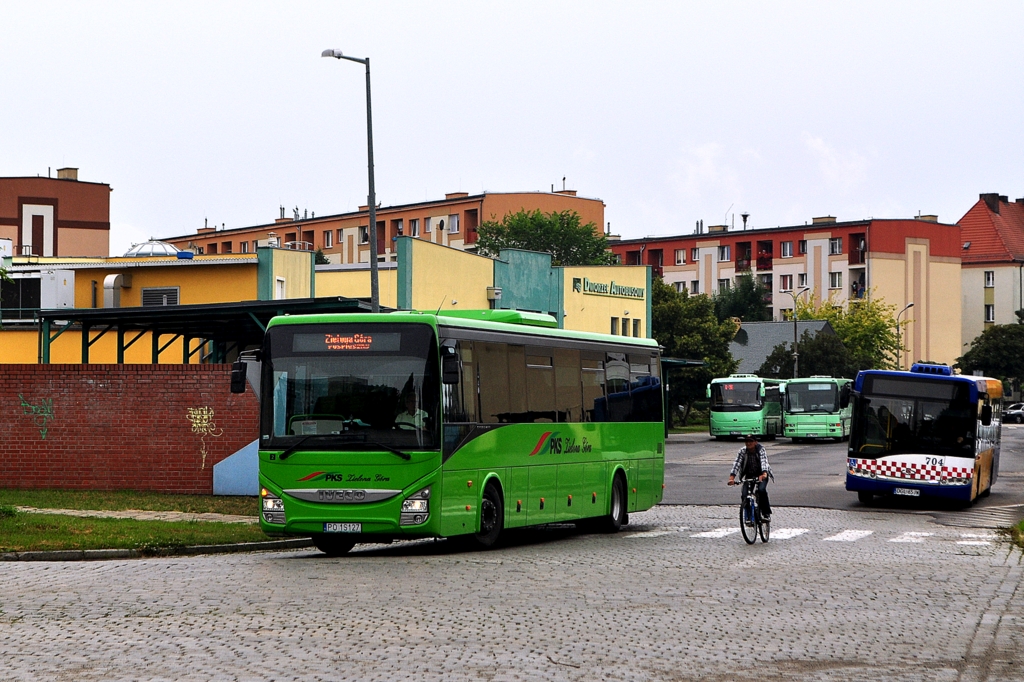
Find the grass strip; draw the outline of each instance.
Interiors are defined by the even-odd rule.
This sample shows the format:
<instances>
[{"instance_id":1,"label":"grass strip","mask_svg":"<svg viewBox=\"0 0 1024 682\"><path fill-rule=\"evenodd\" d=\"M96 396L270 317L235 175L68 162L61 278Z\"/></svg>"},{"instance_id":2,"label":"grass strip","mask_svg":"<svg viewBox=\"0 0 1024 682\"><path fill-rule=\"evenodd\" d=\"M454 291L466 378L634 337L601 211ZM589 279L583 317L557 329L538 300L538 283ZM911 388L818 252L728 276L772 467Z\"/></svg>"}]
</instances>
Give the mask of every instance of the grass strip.
<instances>
[{"instance_id":1,"label":"grass strip","mask_svg":"<svg viewBox=\"0 0 1024 682\"><path fill-rule=\"evenodd\" d=\"M258 526L207 522L172 522L82 518L58 515L2 512L0 516L0 553L32 551L102 549L132 549L144 551L151 549L264 541L268 539Z\"/></svg>"},{"instance_id":2,"label":"grass strip","mask_svg":"<svg viewBox=\"0 0 1024 682\"><path fill-rule=\"evenodd\" d=\"M1010 533L1013 541L1018 547L1024 548L1024 519L1010 529Z\"/></svg>"},{"instance_id":3,"label":"grass strip","mask_svg":"<svg viewBox=\"0 0 1024 682\"><path fill-rule=\"evenodd\" d=\"M110 510L117 511L133 509L148 511L176 511L198 513L215 513L258 516L258 498L254 496L223 496L167 494L143 491L113 491L14 489L0 489L0 508L22 506L55 509Z\"/></svg>"}]
</instances>

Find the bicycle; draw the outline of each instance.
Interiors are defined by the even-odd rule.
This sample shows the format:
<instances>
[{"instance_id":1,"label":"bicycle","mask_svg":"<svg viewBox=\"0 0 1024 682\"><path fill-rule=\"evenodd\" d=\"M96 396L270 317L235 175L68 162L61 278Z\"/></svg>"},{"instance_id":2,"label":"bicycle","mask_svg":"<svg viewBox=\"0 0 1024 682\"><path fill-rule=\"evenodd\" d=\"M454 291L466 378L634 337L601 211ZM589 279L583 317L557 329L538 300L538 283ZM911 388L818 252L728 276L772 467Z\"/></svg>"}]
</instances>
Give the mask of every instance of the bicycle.
<instances>
[{"instance_id":1,"label":"bicycle","mask_svg":"<svg viewBox=\"0 0 1024 682\"><path fill-rule=\"evenodd\" d=\"M757 502L757 485L758 479L741 479L736 483L743 485L742 499L740 510L740 527L743 538L748 545L756 542L759 534L763 543L768 543L770 535L770 518L764 518Z\"/></svg>"}]
</instances>

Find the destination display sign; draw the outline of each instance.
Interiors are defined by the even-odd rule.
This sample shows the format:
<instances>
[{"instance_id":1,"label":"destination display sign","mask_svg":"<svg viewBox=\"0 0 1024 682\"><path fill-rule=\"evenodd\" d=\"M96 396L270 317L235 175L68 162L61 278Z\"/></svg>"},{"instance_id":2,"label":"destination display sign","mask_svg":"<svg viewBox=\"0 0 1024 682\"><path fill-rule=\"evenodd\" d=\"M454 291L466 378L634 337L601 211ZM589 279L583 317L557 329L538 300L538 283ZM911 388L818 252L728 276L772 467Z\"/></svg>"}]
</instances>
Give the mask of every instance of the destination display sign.
<instances>
[{"instance_id":1,"label":"destination display sign","mask_svg":"<svg viewBox=\"0 0 1024 682\"><path fill-rule=\"evenodd\" d=\"M298 333L293 336L293 352L337 352L370 351L391 352L401 350L401 332L383 332L365 333L344 331L346 332Z\"/></svg>"}]
</instances>

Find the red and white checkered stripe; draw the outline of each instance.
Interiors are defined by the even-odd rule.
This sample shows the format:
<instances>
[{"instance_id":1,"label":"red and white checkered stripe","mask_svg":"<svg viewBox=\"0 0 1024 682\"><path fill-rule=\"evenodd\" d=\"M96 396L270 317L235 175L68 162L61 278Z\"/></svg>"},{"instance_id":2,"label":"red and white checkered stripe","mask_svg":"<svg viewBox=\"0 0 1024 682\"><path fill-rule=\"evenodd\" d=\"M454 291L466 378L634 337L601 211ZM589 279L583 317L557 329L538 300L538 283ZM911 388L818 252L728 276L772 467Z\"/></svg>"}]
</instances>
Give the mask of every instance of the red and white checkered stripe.
<instances>
[{"instance_id":1,"label":"red and white checkered stripe","mask_svg":"<svg viewBox=\"0 0 1024 682\"><path fill-rule=\"evenodd\" d=\"M895 461L881 461L869 459L857 459L854 467L868 474L874 473L876 477L880 477L930 482L951 478L971 479L973 475L973 468L963 467L952 467Z\"/></svg>"}]
</instances>

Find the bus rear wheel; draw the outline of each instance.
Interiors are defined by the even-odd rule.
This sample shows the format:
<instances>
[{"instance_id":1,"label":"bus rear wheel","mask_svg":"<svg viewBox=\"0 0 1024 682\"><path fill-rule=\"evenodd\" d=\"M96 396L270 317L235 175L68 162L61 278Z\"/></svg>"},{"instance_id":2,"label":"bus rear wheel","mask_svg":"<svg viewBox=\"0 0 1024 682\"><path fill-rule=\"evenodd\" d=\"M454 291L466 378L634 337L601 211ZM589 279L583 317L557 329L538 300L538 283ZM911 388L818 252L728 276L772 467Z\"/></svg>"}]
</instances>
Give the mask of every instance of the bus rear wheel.
<instances>
[{"instance_id":1,"label":"bus rear wheel","mask_svg":"<svg viewBox=\"0 0 1024 682\"><path fill-rule=\"evenodd\" d=\"M600 528L603 532L610 533L616 533L626 524L627 512L627 496L625 480L623 475L619 473L614 478L612 487L609 514L600 521Z\"/></svg>"},{"instance_id":2,"label":"bus rear wheel","mask_svg":"<svg viewBox=\"0 0 1024 682\"><path fill-rule=\"evenodd\" d=\"M336 557L341 556L349 552L355 546L355 541L347 538L320 534L312 536L312 542L320 551L331 557Z\"/></svg>"},{"instance_id":3,"label":"bus rear wheel","mask_svg":"<svg viewBox=\"0 0 1024 682\"><path fill-rule=\"evenodd\" d=\"M480 507L480 531L473 535L474 544L479 548L486 549L493 547L497 542L503 530L504 514L502 495L496 483L490 482L485 488Z\"/></svg>"}]
</instances>

